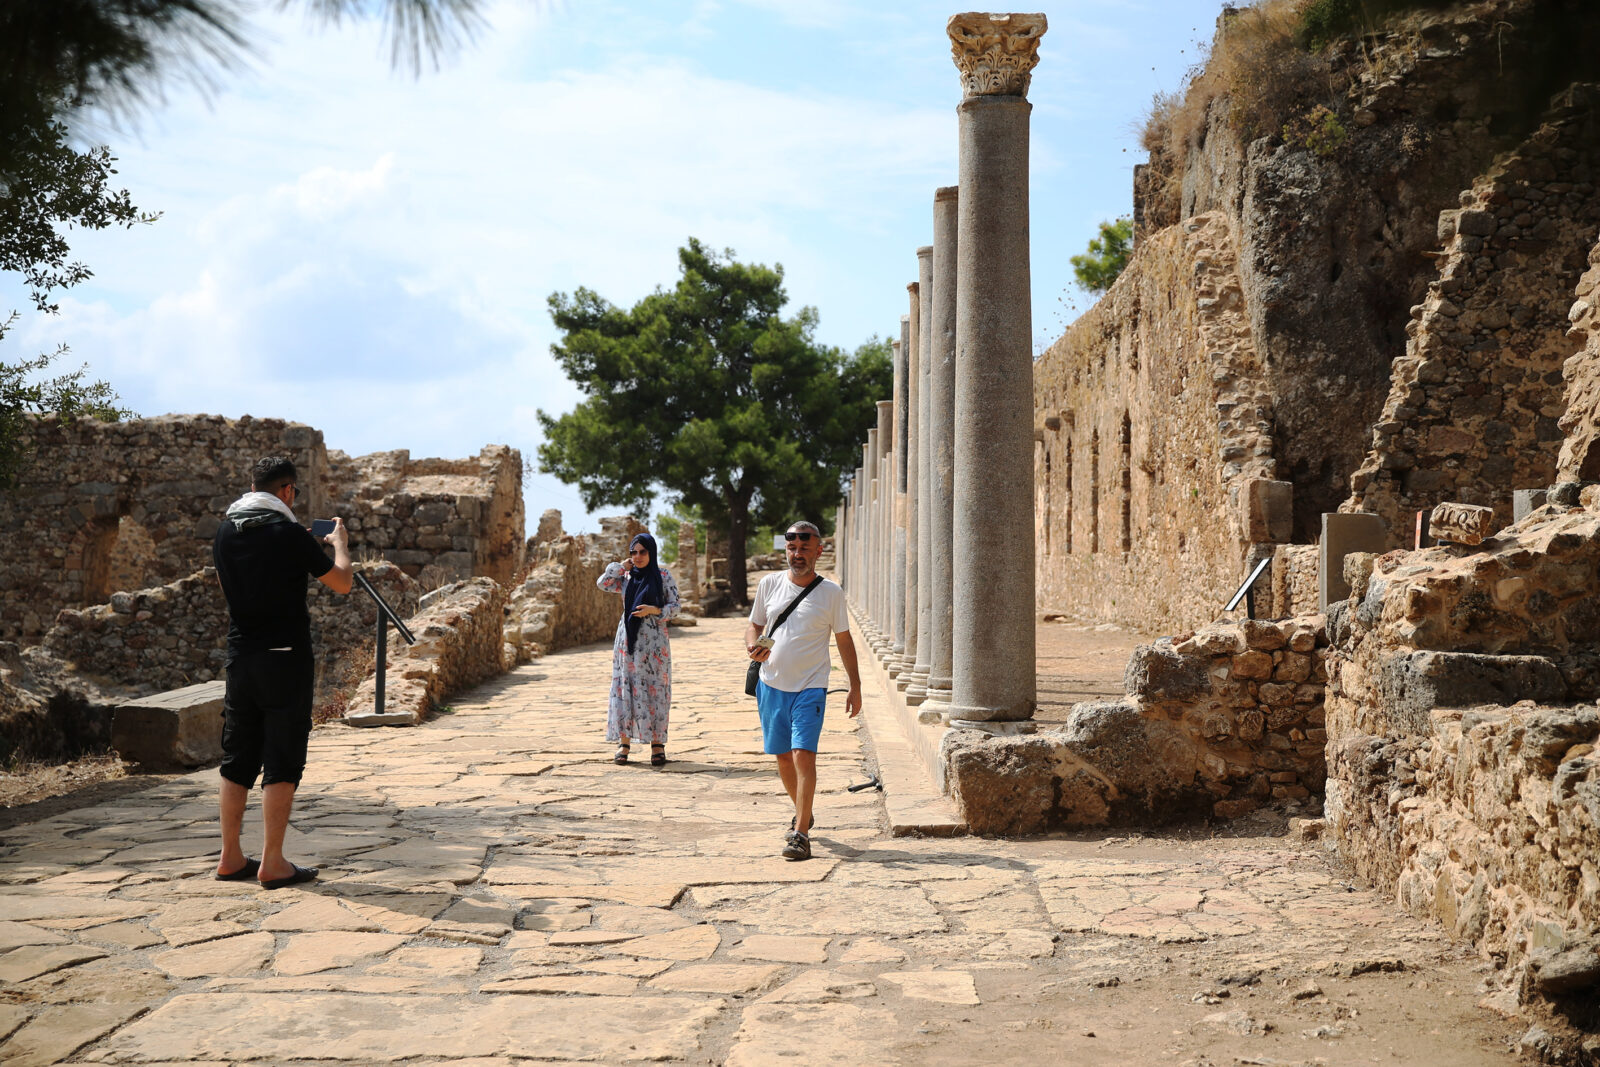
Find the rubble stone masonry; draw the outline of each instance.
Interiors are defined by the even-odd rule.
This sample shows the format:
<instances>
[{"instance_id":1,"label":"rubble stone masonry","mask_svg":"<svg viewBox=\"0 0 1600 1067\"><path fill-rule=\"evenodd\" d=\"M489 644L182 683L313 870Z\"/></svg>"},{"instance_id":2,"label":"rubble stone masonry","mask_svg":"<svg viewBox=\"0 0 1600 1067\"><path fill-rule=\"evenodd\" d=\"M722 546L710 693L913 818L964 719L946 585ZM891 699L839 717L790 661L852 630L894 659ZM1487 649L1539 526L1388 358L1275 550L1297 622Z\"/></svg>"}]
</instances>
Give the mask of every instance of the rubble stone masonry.
<instances>
[{"instance_id":1,"label":"rubble stone masonry","mask_svg":"<svg viewBox=\"0 0 1600 1067\"><path fill-rule=\"evenodd\" d=\"M1576 347L1568 332L1575 291L1600 228L1600 200L1594 183L1600 176L1600 89L1577 85L1560 96L1547 121L1516 152L1503 159L1461 196L1461 208L1442 213L1438 235L1445 245L1440 274L1413 312L1405 356L1395 361L1390 395L1372 432L1372 449L1351 479L1352 494L1340 510L1375 512L1384 517L1391 547L1410 545L1413 514L1447 501L1493 507L1497 527L1512 521L1512 490L1545 487L1555 479L1563 410L1562 371Z\"/></svg>"},{"instance_id":2,"label":"rubble stone masonry","mask_svg":"<svg viewBox=\"0 0 1600 1067\"><path fill-rule=\"evenodd\" d=\"M114 592L131 592L187 579L210 563L211 542L226 507L248 487L249 466L262 455L287 455L299 468L302 493L296 512L304 519L342 515L351 529L352 553L359 559L388 560L429 588L480 573L508 583L521 565L523 526L520 454L503 446L491 446L470 461L412 460L404 450L354 459L326 449L320 430L283 420L194 415L172 415L115 423L47 417L29 423L34 459L15 492L0 494L0 639L35 644L53 624L57 610L105 604Z\"/></svg>"},{"instance_id":3,"label":"rubble stone masonry","mask_svg":"<svg viewBox=\"0 0 1600 1067\"><path fill-rule=\"evenodd\" d=\"M1147 825L1192 818L1238 818L1266 802L1306 799L1321 794L1324 780L1324 694L1326 635L1320 614L1272 622L1226 621L1137 648L1126 669L1124 700L1078 703L1064 726L1022 736L994 737L980 731L952 730L945 735L942 754L950 789L973 833L1021 834L1106 825Z\"/></svg>"},{"instance_id":4,"label":"rubble stone masonry","mask_svg":"<svg viewBox=\"0 0 1600 1067\"><path fill-rule=\"evenodd\" d=\"M1600 985L1600 721L1592 704L1600 692L1600 610L1594 596L1600 564L1600 517L1594 510L1549 505L1478 546L1445 546L1380 556L1364 588L1329 610L1328 777L1325 810L1330 832L1357 871L1418 915L1431 916L1504 968L1507 986L1552 997Z\"/></svg>"},{"instance_id":5,"label":"rubble stone masonry","mask_svg":"<svg viewBox=\"0 0 1600 1067\"><path fill-rule=\"evenodd\" d=\"M1195 627L1214 619L1243 576L1252 544L1290 540L1291 495L1275 474L1271 399L1264 388L1235 267L1234 239L1223 213L1198 216L1147 238L1108 294L1068 330L1035 364L1037 574L1038 606L1151 631Z\"/></svg>"}]
</instances>

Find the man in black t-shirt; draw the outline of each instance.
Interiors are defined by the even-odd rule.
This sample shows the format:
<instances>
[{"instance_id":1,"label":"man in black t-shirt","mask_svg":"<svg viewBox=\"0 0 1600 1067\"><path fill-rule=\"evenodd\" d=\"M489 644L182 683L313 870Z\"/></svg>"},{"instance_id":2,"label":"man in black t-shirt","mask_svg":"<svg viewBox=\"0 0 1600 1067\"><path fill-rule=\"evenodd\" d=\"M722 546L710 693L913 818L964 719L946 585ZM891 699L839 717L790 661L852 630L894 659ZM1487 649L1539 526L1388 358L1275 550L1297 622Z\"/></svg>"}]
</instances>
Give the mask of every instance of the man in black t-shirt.
<instances>
[{"instance_id":1,"label":"man in black t-shirt","mask_svg":"<svg viewBox=\"0 0 1600 1067\"><path fill-rule=\"evenodd\" d=\"M252 491L230 505L214 539L213 557L230 612L219 811L223 846L215 877L230 881L257 879L264 888L274 889L315 879L317 870L288 862L282 851L295 791L304 771L312 715L314 664L306 599L308 577L315 577L337 593L349 593L353 576L346 528L340 518L322 542L335 550L331 561L308 530L297 522L291 507L299 495L296 469L289 459L268 456L252 466ZM239 840L249 792L259 773L262 782L264 843L260 861L245 857Z\"/></svg>"}]
</instances>

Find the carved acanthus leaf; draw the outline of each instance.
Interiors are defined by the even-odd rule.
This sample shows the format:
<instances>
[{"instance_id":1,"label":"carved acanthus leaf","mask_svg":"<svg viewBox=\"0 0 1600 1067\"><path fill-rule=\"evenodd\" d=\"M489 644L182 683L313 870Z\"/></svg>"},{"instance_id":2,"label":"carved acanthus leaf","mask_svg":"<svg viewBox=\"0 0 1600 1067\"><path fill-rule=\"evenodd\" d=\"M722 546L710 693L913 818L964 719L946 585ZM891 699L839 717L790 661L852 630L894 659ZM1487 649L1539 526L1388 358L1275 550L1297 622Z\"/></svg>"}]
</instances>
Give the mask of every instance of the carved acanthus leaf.
<instances>
[{"instance_id":1,"label":"carved acanthus leaf","mask_svg":"<svg viewBox=\"0 0 1600 1067\"><path fill-rule=\"evenodd\" d=\"M947 23L947 32L951 40L953 61L960 72L964 97L987 95L1026 95L1031 79L1031 71L1038 63L1037 51L1040 39L1048 27L1045 14L996 14L969 12L951 16Z\"/></svg>"}]
</instances>

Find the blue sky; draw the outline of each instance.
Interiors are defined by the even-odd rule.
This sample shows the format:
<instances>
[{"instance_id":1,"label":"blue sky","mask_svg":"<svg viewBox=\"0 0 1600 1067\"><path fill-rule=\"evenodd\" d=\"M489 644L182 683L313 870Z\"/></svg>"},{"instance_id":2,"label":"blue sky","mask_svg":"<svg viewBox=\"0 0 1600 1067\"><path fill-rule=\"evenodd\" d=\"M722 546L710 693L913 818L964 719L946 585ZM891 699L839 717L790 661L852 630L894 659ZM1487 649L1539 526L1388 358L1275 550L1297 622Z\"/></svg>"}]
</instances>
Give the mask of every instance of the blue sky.
<instances>
[{"instance_id":1,"label":"blue sky","mask_svg":"<svg viewBox=\"0 0 1600 1067\"><path fill-rule=\"evenodd\" d=\"M96 277L65 294L59 317L34 316L16 285L0 284L0 306L25 312L0 352L9 361L66 343L139 414L201 413L287 417L321 428L329 447L353 454L407 447L414 456L468 457L490 442L511 444L531 457L540 437L534 410L567 411L580 397L551 360L547 295L585 285L623 306L676 279L676 249L690 236L785 270L791 309L817 307L820 341L852 348L872 335L897 333L918 246L930 243L933 189L955 183L957 78L944 29L950 4L799 0L522 0L493 4L478 42L420 79L392 71L377 25L318 26L295 13L262 17L260 46L250 68L222 76L209 99L180 85L132 127L101 127L136 204L164 215L154 226L73 236L73 247ZM1069 256L1083 251L1099 222L1129 212L1138 130L1153 92L1178 88L1221 8L1218 0L1083 0L1042 6L1050 21L1032 83L1031 223L1035 348L1056 338L1074 315ZM595 528L573 488L540 474L524 485L528 517L560 507L569 531Z\"/></svg>"}]
</instances>

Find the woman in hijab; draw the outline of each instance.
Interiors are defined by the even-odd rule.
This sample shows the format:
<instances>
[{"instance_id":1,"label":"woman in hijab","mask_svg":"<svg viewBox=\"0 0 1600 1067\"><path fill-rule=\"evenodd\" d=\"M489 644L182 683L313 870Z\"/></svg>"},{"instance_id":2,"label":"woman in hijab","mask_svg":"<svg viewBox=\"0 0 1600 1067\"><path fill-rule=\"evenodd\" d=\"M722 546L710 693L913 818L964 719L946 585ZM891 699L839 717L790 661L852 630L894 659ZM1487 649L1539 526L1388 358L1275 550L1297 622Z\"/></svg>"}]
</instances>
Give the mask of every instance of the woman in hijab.
<instances>
[{"instance_id":1,"label":"woman in hijab","mask_svg":"<svg viewBox=\"0 0 1600 1067\"><path fill-rule=\"evenodd\" d=\"M621 765L629 761L630 740L650 740L652 766L664 765L671 695L669 643L666 620L679 613L679 592L671 573L658 565L656 541L649 533L641 533L631 541L628 560L610 563L597 583L601 589L622 594L623 612L616 632L606 740L618 744L612 762Z\"/></svg>"}]
</instances>

